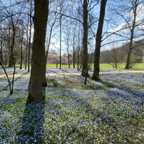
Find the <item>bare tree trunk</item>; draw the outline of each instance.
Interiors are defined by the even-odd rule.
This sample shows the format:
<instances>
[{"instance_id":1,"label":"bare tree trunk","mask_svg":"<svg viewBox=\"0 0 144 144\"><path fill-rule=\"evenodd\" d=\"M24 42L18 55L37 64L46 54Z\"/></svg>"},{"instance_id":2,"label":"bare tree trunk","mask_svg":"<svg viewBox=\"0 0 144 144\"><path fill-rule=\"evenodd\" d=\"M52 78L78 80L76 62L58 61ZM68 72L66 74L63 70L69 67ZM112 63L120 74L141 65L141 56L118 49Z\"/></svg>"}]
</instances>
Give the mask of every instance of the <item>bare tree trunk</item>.
<instances>
[{"instance_id":1,"label":"bare tree trunk","mask_svg":"<svg viewBox=\"0 0 144 144\"><path fill-rule=\"evenodd\" d=\"M14 83L15 69L15 62L16 64L13 53L15 41L15 27L13 23L13 19L12 21L13 29L13 39L12 40L11 51L12 63L14 67L13 75L12 79L12 83L11 87L12 85L10 95L13 94Z\"/></svg>"},{"instance_id":2,"label":"bare tree trunk","mask_svg":"<svg viewBox=\"0 0 144 144\"><path fill-rule=\"evenodd\" d=\"M9 63L8 67L12 67L13 65L12 64L12 60L11 51L9 54Z\"/></svg>"},{"instance_id":3,"label":"bare tree trunk","mask_svg":"<svg viewBox=\"0 0 144 144\"><path fill-rule=\"evenodd\" d=\"M78 41L77 54L77 70L80 71L80 66L79 68L80 60L80 24L79 22L78 35ZM80 16L79 14L79 18L80 20Z\"/></svg>"},{"instance_id":4,"label":"bare tree trunk","mask_svg":"<svg viewBox=\"0 0 144 144\"><path fill-rule=\"evenodd\" d=\"M79 49L78 52L77 57L78 55L77 62L77 70L79 71L80 70L79 65L80 61L79 63Z\"/></svg>"},{"instance_id":5,"label":"bare tree trunk","mask_svg":"<svg viewBox=\"0 0 144 144\"><path fill-rule=\"evenodd\" d=\"M75 30L76 26L73 30L74 31L73 38L73 68L75 68Z\"/></svg>"},{"instance_id":6,"label":"bare tree trunk","mask_svg":"<svg viewBox=\"0 0 144 144\"><path fill-rule=\"evenodd\" d=\"M102 34L104 19L105 13L105 9L107 0L101 0L101 2L100 14L98 26L96 37L95 54L94 52L94 72L92 78L92 79L97 81L100 80L99 75L99 66L100 54L101 42Z\"/></svg>"},{"instance_id":7,"label":"bare tree trunk","mask_svg":"<svg viewBox=\"0 0 144 144\"><path fill-rule=\"evenodd\" d=\"M56 68L58 68L58 62L56 62Z\"/></svg>"},{"instance_id":8,"label":"bare tree trunk","mask_svg":"<svg viewBox=\"0 0 144 144\"><path fill-rule=\"evenodd\" d=\"M13 66L12 59L11 49L9 49L9 62L8 67L12 67Z\"/></svg>"},{"instance_id":9,"label":"bare tree trunk","mask_svg":"<svg viewBox=\"0 0 144 144\"><path fill-rule=\"evenodd\" d=\"M20 61L20 69L22 69L22 56L23 58L22 49L22 41L21 44L21 49L19 50L21 50L20 54L21 52Z\"/></svg>"},{"instance_id":10,"label":"bare tree trunk","mask_svg":"<svg viewBox=\"0 0 144 144\"><path fill-rule=\"evenodd\" d=\"M4 62L3 59L3 51L2 53L3 49L2 51L3 47L3 44L1 40L1 44L0 57L0 62L3 63Z\"/></svg>"},{"instance_id":11,"label":"bare tree trunk","mask_svg":"<svg viewBox=\"0 0 144 144\"><path fill-rule=\"evenodd\" d=\"M25 71L27 68L27 47L26 45L26 49L25 62Z\"/></svg>"},{"instance_id":12,"label":"bare tree trunk","mask_svg":"<svg viewBox=\"0 0 144 144\"><path fill-rule=\"evenodd\" d=\"M130 67L130 57L133 46L132 47L133 43L132 45L133 39L134 27L131 31L131 37L129 47L129 51L128 52L126 64L125 69L129 69Z\"/></svg>"},{"instance_id":13,"label":"bare tree trunk","mask_svg":"<svg viewBox=\"0 0 144 144\"><path fill-rule=\"evenodd\" d=\"M29 39L28 32L29 20L29 15L28 18L27 30L26 34L27 38L27 42L26 49L25 62L25 71L27 68L27 64L28 52Z\"/></svg>"},{"instance_id":14,"label":"bare tree trunk","mask_svg":"<svg viewBox=\"0 0 144 144\"><path fill-rule=\"evenodd\" d=\"M11 47L11 38L10 25L9 28L9 37L8 41L9 51L9 60L8 67L12 67L12 60Z\"/></svg>"},{"instance_id":15,"label":"bare tree trunk","mask_svg":"<svg viewBox=\"0 0 144 144\"><path fill-rule=\"evenodd\" d=\"M138 7L137 2L139 0L135 0L132 4L132 6L134 2L133 12L134 16L132 28L130 28L131 30L131 36L130 40L129 49L127 57L127 61L126 64L125 69L129 69L130 67L130 57L133 46L132 42L133 44L134 33L136 20L137 13L136 15L137 11L137 5Z\"/></svg>"},{"instance_id":16,"label":"bare tree trunk","mask_svg":"<svg viewBox=\"0 0 144 144\"><path fill-rule=\"evenodd\" d=\"M68 65L70 69L70 67L69 56L69 50L68 52ZM69 49L69 48L68 47L68 49Z\"/></svg>"},{"instance_id":17,"label":"bare tree trunk","mask_svg":"<svg viewBox=\"0 0 144 144\"><path fill-rule=\"evenodd\" d=\"M73 68L75 68L75 51L73 46Z\"/></svg>"},{"instance_id":18,"label":"bare tree trunk","mask_svg":"<svg viewBox=\"0 0 144 144\"><path fill-rule=\"evenodd\" d=\"M30 30L29 37L29 41L28 54L28 73L30 70L30 57L31 53L30 55L31 49L31 29L32 23L31 19L32 11L32 0L31 0L30 5L30 17L29 15L30 23Z\"/></svg>"},{"instance_id":19,"label":"bare tree trunk","mask_svg":"<svg viewBox=\"0 0 144 144\"><path fill-rule=\"evenodd\" d=\"M51 40L52 30L54 25L53 25L50 30L49 41L48 40L48 45L46 53L46 58L45 61L46 59L46 63L47 65L48 56L50 44Z\"/></svg>"},{"instance_id":20,"label":"bare tree trunk","mask_svg":"<svg viewBox=\"0 0 144 144\"><path fill-rule=\"evenodd\" d=\"M51 39L53 28L55 24L56 20L56 16L55 19L54 23L53 21L50 31L50 33L48 43L48 45L45 57L45 64L47 65L48 56L49 52L50 42L51 44ZM45 72L46 70L46 65L45 67Z\"/></svg>"},{"instance_id":21,"label":"bare tree trunk","mask_svg":"<svg viewBox=\"0 0 144 144\"><path fill-rule=\"evenodd\" d=\"M88 15L88 11L87 6L88 8L88 4L87 0L84 0L83 11L83 37L82 41L83 51L83 61L82 74L80 75L87 77L88 75L88 52L86 51L88 51L87 47L87 43L88 31L88 25L87 21Z\"/></svg>"},{"instance_id":22,"label":"bare tree trunk","mask_svg":"<svg viewBox=\"0 0 144 144\"><path fill-rule=\"evenodd\" d=\"M43 77L45 65L45 43L46 27L47 23L48 11L49 0L36 0L34 1L35 5L34 23L34 35L32 51L33 51L32 55L32 59L31 74L29 85L29 94L27 100L27 104L31 102L36 102L34 103L41 102L42 102L43 98L42 93L42 87L44 78Z\"/></svg>"},{"instance_id":23,"label":"bare tree trunk","mask_svg":"<svg viewBox=\"0 0 144 144\"><path fill-rule=\"evenodd\" d=\"M60 70L61 68L61 22L62 16L60 14Z\"/></svg>"}]
</instances>

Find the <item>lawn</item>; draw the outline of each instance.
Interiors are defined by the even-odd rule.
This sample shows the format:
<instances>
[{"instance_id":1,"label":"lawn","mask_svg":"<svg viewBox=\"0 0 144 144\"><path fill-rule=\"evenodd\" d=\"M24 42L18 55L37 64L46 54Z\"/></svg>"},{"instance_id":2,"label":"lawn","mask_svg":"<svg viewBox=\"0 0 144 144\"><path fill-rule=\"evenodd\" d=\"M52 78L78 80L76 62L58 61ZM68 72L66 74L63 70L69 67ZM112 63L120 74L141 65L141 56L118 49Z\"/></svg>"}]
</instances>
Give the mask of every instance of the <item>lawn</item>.
<instances>
[{"instance_id":1,"label":"lawn","mask_svg":"<svg viewBox=\"0 0 144 144\"><path fill-rule=\"evenodd\" d=\"M87 85L84 85L84 79L80 76L70 76L60 75L53 77L47 77L48 87L42 89L45 99L43 103L37 104L32 103L26 106L26 100L28 93L27 89L29 80L29 78L24 78L22 77L15 82L14 90L14 94L10 96L7 86L7 82L5 78L0 78L0 115L1 113L0 122L1 126L0 133L0 143L49 143L74 143L78 144L82 143L93 144L103 143L108 144L137 143L141 144L144 143L144 74L128 74L102 74L101 76L102 82L96 82L88 79Z\"/></svg>"},{"instance_id":2,"label":"lawn","mask_svg":"<svg viewBox=\"0 0 144 144\"><path fill-rule=\"evenodd\" d=\"M144 63L135 63L132 69L135 70L141 69L144 70ZM103 63L100 64L100 69L102 69L113 68L111 64ZM47 64L46 68L56 68L56 64ZM125 67L125 63L122 63L118 65L118 69L124 69ZM62 65L62 68L68 68L68 65ZM19 65L16 65L16 69L19 69ZM92 69L94 66L94 64L91 64ZM70 67L73 68L73 66L71 63ZM11 69L11 67L7 67L7 69ZM22 68L25 68L24 64ZM77 68L77 65L74 66ZM1 66L0 68L1 70ZM58 66L59 68L59 65Z\"/></svg>"},{"instance_id":3,"label":"lawn","mask_svg":"<svg viewBox=\"0 0 144 144\"><path fill-rule=\"evenodd\" d=\"M135 63L133 67L133 69L137 70L138 69L143 69L144 71L144 63ZM101 63L100 65L100 69L102 69L113 68L111 64ZM125 67L125 63L122 63L118 65L119 70L120 69L124 69ZM47 64L47 68L56 68L56 64ZM62 65L62 68L68 68L68 65ZM92 69L94 66L94 64L91 64ZM71 68L73 68L73 65L71 65ZM77 68L77 65L74 66ZM59 65L58 66L59 68Z\"/></svg>"}]
</instances>

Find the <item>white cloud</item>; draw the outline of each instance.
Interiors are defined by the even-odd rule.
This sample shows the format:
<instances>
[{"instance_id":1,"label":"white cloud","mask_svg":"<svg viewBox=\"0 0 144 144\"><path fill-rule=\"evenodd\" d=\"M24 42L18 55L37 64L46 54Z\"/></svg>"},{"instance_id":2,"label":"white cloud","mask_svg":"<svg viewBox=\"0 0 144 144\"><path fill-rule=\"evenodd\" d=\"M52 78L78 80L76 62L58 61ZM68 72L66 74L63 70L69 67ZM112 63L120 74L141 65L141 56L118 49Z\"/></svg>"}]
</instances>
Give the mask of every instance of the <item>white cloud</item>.
<instances>
[{"instance_id":1,"label":"white cloud","mask_svg":"<svg viewBox=\"0 0 144 144\"><path fill-rule=\"evenodd\" d=\"M121 23L119 26L109 31L110 33L119 32L123 33L127 33L128 31L129 30L125 29L126 23Z\"/></svg>"},{"instance_id":2,"label":"white cloud","mask_svg":"<svg viewBox=\"0 0 144 144\"><path fill-rule=\"evenodd\" d=\"M137 9L138 13L138 14L136 18L136 24L141 23L138 27L138 30L144 29L144 5L142 4L141 3L138 7L138 11Z\"/></svg>"},{"instance_id":3,"label":"white cloud","mask_svg":"<svg viewBox=\"0 0 144 144\"><path fill-rule=\"evenodd\" d=\"M144 29L144 5L143 4L139 4L141 5L138 5L137 9L136 24L136 25L140 23L142 23L137 27L137 31L138 30ZM119 31L121 33L128 33L129 32L129 28L125 29L122 29L128 24L125 22L120 24L115 28L110 30L109 32L113 32L111 33ZM133 26L132 25L134 17L133 10L131 10L126 16L126 20L129 16L131 18L129 22L129 25Z\"/></svg>"}]
</instances>

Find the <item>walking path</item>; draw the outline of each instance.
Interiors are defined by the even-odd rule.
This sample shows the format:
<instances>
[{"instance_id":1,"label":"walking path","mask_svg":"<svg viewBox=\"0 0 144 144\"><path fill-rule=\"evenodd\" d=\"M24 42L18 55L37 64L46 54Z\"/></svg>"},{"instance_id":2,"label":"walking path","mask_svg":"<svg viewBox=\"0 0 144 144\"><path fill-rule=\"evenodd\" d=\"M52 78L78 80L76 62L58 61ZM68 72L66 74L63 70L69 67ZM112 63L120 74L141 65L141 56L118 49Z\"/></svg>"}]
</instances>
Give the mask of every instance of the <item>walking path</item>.
<instances>
[{"instance_id":1,"label":"walking path","mask_svg":"<svg viewBox=\"0 0 144 144\"><path fill-rule=\"evenodd\" d=\"M73 75L80 76L81 74L81 72L57 72L59 73L53 72L49 72L45 75L50 76L57 76L66 75L64 76ZM100 74L114 74L121 73L119 74L130 73L144 73L144 71L110 71L108 72L100 72ZM15 78L19 78L19 77L23 78L27 78L30 77L30 73L23 73L21 74L15 74ZM0 74L0 78L2 78L6 77L5 73L4 75L3 73L1 76ZM12 78L13 75L12 74L7 76L9 76L9 78ZM92 73L94 72L89 72L90 75L94 74Z\"/></svg>"}]
</instances>

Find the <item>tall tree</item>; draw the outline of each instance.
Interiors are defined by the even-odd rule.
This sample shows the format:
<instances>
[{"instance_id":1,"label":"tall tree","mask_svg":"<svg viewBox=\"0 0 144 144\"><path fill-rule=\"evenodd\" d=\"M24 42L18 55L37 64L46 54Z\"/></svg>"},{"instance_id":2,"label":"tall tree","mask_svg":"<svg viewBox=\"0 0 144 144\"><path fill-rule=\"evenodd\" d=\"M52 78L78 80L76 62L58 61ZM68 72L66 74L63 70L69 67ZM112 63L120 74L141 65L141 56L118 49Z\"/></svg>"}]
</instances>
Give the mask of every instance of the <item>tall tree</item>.
<instances>
[{"instance_id":1,"label":"tall tree","mask_svg":"<svg viewBox=\"0 0 144 144\"><path fill-rule=\"evenodd\" d=\"M31 16L32 14L32 0L30 2L29 16L30 27L29 34L29 41L28 54L28 73L30 70L30 62L31 48L31 34L32 20Z\"/></svg>"},{"instance_id":2,"label":"tall tree","mask_svg":"<svg viewBox=\"0 0 144 144\"><path fill-rule=\"evenodd\" d=\"M59 0L59 12L60 16L59 20L60 28L60 68L61 70L61 65L62 61L61 63L62 59L61 54L61 49L62 35L62 13L64 0Z\"/></svg>"},{"instance_id":3,"label":"tall tree","mask_svg":"<svg viewBox=\"0 0 144 144\"><path fill-rule=\"evenodd\" d=\"M29 92L27 100L27 104L31 102L40 102L43 100L42 91L42 84L43 86L45 79L44 81L45 69L45 45L46 27L47 23L48 13L49 0L35 0L34 3L34 12L35 10L34 19L34 34L32 52L32 60L31 73L29 85Z\"/></svg>"},{"instance_id":4,"label":"tall tree","mask_svg":"<svg viewBox=\"0 0 144 144\"><path fill-rule=\"evenodd\" d=\"M75 64L76 60L75 59L76 54L75 47L75 35L76 37L75 32L76 27L74 27L73 30L73 40L72 44L73 50L73 68L75 68Z\"/></svg>"},{"instance_id":5,"label":"tall tree","mask_svg":"<svg viewBox=\"0 0 144 144\"><path fill-rule=\"evenodd\" d=\"M128 22L128 24L130 29L130 34L131 32L129 47L127 58L125 69L129 69L130 67L130 57L133 46L134 31L135 29L136 21L137 11L138 1L140 0L132 0L134 1L129 0L132 6L133 17L132 28L129 24Z\"/></svg>"},{"instance_id":6,"label":"tall tree","mask_svg":"<svg viewBox=\"0 0 144 144\"><path fill-rule=\"evenodd\" d=\"M47 44L46 57L46 65L47 63L49 51L50 46L51 42L52 35L53 29L55 25L57 18L56 12L54 15L56 17L52 20L54 20L50 26L50 30L47 40ZM53 15L52 14L52 16L53 16Z\"/></svg>"},{"instance_id":7,"label":"tall tree","mask_svg":"<svg viewBox=\"0 0 144 144\"><path fill-rule=\"evenodd\" d=\"M142 0L126 0L121 3L122 2L118 0L118 2L119 4L116 3L114 7L112 7L112 10L114 10L118 17L119 15L121 20L121 25L118 26L122 28L120 29L117 28L117 34L115 29L115 31L113 31L122 38L127 44L128 42L128 46L127 55L126 64L125 68L128 69L130 68L130 59L131 55L135 48L134 47L134 41L138 38L142 38L142 34L140 28L143 27L143 16L142 18L143 12L143 5L144 1Z\"/></svg>"},{"instance_id":8,"label":"tall tree","mask_svg":"<svg viewBox=\"0 0 144 144\"><path fill-rule=\"evenodd\" d=\"M92 78L92 79L98 81L96 80L100 80L99 75L99 66L100 56L100 52L102 37L102 33L104 21L105 12L106 4L107 0L101 0L101 2L100 14L98 26L96 37L95 51L94 56L94 72Z\"/></svg>"},{"instance_id":9,"label":"tall tree","mask_svg":"<svg viewBox=\"0 0 144 144\"><path fill-rule=\"evenodd\" d=\"M23 53L23 43L24 37L23 39L24 32L22 28L21 32L22 31L20 35L20 41L19 39L20 43L20 69L22 69L22 65Z\"/></svg>"},{"instance_id":10,"label":"tall tree","mask_svg":"<svg viewBox=\"0 0 144 144\"><path fill-rule=\"evenodd\" d=\"M88 63L87 65L88 59L88 50L87 45L88 31L88 21L87 23L88 15L88 1L86 0L84 0L83 7L83 37L82 41L83 53L83 65L82 72L82 76L88 76Z\"/></svg>"}]
</instances>

